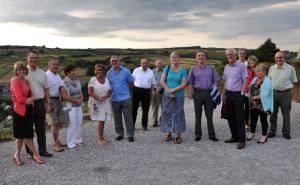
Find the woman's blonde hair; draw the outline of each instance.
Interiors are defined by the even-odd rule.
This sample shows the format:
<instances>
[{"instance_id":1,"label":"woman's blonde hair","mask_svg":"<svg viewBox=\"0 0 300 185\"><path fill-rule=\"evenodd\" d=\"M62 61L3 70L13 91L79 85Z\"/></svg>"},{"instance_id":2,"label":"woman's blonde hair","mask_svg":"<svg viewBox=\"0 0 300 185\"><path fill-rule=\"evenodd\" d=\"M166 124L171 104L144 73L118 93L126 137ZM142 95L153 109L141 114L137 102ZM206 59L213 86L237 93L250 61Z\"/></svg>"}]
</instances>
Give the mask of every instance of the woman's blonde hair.
<instances>
[{"instance_id":1,"label":"woman's blonde hair","mask_svg":"<svg viewBox=\"0 0 300 185\"><path fill-rule=\"evenodd\" d=\"M18 61L14 63L14 76L18 76L17 71L20 70L25 70L26 72L26 76L28 73L28 69L26 65L23 61Z\"/></svg>"},{"instance_id":2,"label":"woman's blonde hair","mask_svg":"<svg viewBox=\"0 0 300 185\"><path fill-rule=\"evenodd\" d=\"M259 62L258 58L256 56L252 55L250 55L247 60L248 62L255 61L257 64Z\"/></svg>"},{"instance_id":3,"label":"woman's blonde hair","mask_svg":"<svg viewBox=\"0 0 300 185\"><path fill-rule=\"evenodd\" d=\"M260 71L266 72L267 69L265 64L263 63L258 64L255 68L255 70Z\"/></svg>"}]
</instances>

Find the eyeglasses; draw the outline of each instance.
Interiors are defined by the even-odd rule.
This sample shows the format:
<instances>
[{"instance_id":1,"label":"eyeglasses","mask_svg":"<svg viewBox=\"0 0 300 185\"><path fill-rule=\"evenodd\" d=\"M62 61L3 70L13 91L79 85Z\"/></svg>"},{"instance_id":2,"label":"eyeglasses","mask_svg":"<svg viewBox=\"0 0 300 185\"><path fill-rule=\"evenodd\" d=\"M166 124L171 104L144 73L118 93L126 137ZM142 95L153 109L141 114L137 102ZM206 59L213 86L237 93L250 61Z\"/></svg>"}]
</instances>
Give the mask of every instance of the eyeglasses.
<instances>
[{"instance_id":1,"label":"eyeglasses","mask_svg":"<svg viewBox=\"0 0 300 185\"><path fill-rule=\"evenodd\" d=\"M118 60L111 60L111 62L118 62Z\"/></svg>"}]
</instances>

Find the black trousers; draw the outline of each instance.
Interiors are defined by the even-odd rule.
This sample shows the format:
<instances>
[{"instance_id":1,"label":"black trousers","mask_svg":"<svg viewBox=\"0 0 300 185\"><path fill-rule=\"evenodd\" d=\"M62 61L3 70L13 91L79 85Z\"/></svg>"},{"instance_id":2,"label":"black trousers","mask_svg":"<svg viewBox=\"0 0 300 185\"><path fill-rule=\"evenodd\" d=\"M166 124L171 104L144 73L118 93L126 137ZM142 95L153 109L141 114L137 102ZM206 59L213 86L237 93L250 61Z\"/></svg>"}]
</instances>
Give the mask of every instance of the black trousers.
<instances>
[{"instance_id":1,"label":"black trousers","mask_svg":"<svg viewBox=\"0 0 300 185\"><path fill-rule=\"evenodd\" d=\"M267 135L268 127L267 114L264 112L260 110L256 109L251 109L250 113L251 115L251 133L255 133L256 128L258 120L258 117L260 117L260 120L262 128L262 135L266 136Z\"/></svg>"},{"instance_id":2,"label":"black trousers","mask_svg":"<svg viewBox=\"0 0 300 185\"><path fill-rule=\"evenodd\" d=\"M39 153L42 153L47 152L46 145L46 141L45 122L45 104L44 99L39 99L34 102L34 125L37 138L38 148ZM31 155L32 155L32 153L26 145L26 152Z\"/></svg>"},{"instance_id":3,"label":"black trousers","mask_svg":"<svg viewBox=\"0 0 300 185\"><path fill-rule=\"evenodd\" d=\"M151 94L150 89L146 89L137 87L134 87L132 93L132 112L133 122L135 126L135 124L139 105L141 102L142 108L142 127L146 128L148 124L148 116L150 105L151 98Z\"/></svg>"},{"instance_id":4,"label":"black trousers","mask_svg":"<svg viewBox=\"0 0 300 185\"><path fill-rule=\"evenodd\" d=\"M245 109L244 113L245 123L246 125L249 121L249 112L250 114L249 109L249 98L245 95L243 96L244 100L244 109Z\"/></svg>"},{"instance_id":5,"label":"black trousers","mask_svg":"<svg viewBox=\"0 0 300 185\"><path fill-rule=\"evenodd\" d=\"M229 118L228 120L229 126L232 136L233 139L240 142L245 142L245 133L244 114L244 97L240 94L242 93L238 92L226 91L226 101L228 110Z\"/></svg>"},{"instance_id":6,"label":"black trousers","mask_svg":"<svg viewBox=\"0 0 300 185\"><path fill-rule=\"evenodd\" d=\"M202 135L201 122L202 112L202 108L204 105L204 109L207 121L207 126L209 138L215 137L215 134L213 122L213 100L210 94L210 90L200 90L194 89L193 98L194 102L195 118L196 118L195 123L195 136L197 137L201 137Z\"/></svg>"}]
</instances>

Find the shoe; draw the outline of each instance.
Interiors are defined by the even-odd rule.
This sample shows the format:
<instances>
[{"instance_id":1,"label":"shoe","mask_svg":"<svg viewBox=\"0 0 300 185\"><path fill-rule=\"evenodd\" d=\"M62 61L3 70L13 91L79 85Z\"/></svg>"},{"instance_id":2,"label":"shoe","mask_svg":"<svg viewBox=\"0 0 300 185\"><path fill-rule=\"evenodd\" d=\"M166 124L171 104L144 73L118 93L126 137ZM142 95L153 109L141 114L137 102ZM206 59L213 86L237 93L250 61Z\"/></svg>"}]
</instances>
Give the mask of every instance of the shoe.
<instances>
[{"instance_id":1,"label":"shoe","mask_svg":"<svg viewBox=\"0 0 300 185\"><path fill-rule=\"evenodd\" d=\"M59 142L60 147L67 147L67 144L63 144Z\"/></svg>"},{"instance_id":2,"label":"shoe","mask_svg":"<svg viewBox=\"0 0 300 185\"><path fill-rule=\"evenodd\" d=\"M252 140L255 136L255 134L253 133L248 133L247 136L247 141L248 141Z\"/></svg>"},{"instance_id":3,"label":"shoe","mask_svg":"<svg viewBox=\"0 0 300 185\"><path fill-rule=\"evenodd\" d=\"M283 134L283 137L288 140L292 139L291 138L290 134Z\"/></svg>"},{"instance_id":4,"label":"shoe","mask_svg":"<svg viewBox=\"0 0 300 185\"><path fill-rule=\"evenodd\" d=\"M13 157L13 162L18 166L22 166L24 164L21 159L14 156Z\"/></svg>"},{"instance_id":5,"label":"shoe","mask_svg":"<svg viewBox=\"0 0 300 185\"><path fill-rule=\"evenodd\" d=\"M130 142L134 142L134 137L128 137L128 141Z\"/></svg>"},{"instance_id":6,"label":"shoe","mask_svg":"<svg viewBox=\"0 0 300 185\"><path fill-rule=\"evenodd\" d=\"M216 142L220 141L215 137L209 137L209 139L215 142Z\"/></svg>"},{"instance_id":7,"label":"shoe","mask_svg":"<svg viewBox=\"0 0 300 185\"><path fill-rule=\"evenodd\" d=\"M158 123L155 123L151 126L154 127L158 127Z\"/></svg>"},{"instance_id":8,"label":"shoe","mask_svg":"<svg viewBox=\"0 0 300 185\"><path fill-rule=\"evenodd\" d=\"M119 141L123 139L124 137L119 135L119 136L116 137L116 141Z\"/></svg>"},{"instance_id":9,"label":"shoe","mask_svg":"<svg viewBox=\"0 0 300 185\"><path fill-rule=\"evenodd\" d=\"M246 145L245 142L239 142L238 146L237 144L237 149L241 149L245 148Z\"/></svg>"},{"instance_id":10,"label":"shoe","mask_svg":"<svg viewBox=\"0 0 300 185\"><path fill-rule=\"evenodd\" d=\"M33 155L31 154L27 154L27 158L29 159L33 159Z\"/></svg>"},{"instance_id":11,"label":"shoe","mask_svg":"<svg viewBox=\"0 0 300 185\"><path fill-rule=\"evenodd\" d=\"M175 144L180 144L182 141L181 137L179 136L177 136L174 141Z\"/></svg>"},{"instance_id":12,"label":"shoe","mask_svg":"<svg viewBox=\"0 0 300 185\"><path fill-rule=\"evenodd\" d=\"M40 156L48 157L52 157L53 154L47 152L43 152L39 154L41 155ZM33 158L34 160L34 157Z\"/></svg>"},{"instance_id":13,"label":"shoe","mask_svg":"<svg viewBox=\"0 0 300 185\"><path fill-rule=\"evenodd\" d=\"M33 160L38 164L45 164L45 161L42 159L40 155L37 155L33 157Z\"/></svg>"},{"instance_id":14,"label":"shoe","mask_svg":"<svg viewBox=\"0 0 300 185\"><path fill-rule=\"evenodd\" d=\"M61 152L64 151L64 148L60 146L53 146L53 151L57 152Z\"/></svg>"},{"instance_id":15,"label":"shoe","mask_svg":"<svg viewBox=\"0 0 300 185\"><path fill-rule=\"evenodd\" d=\"M149 129L147 127L143 127L143 130L146 131Z\"/></svg>"},{"instance_id":16,"label":"shoe","mask_svg":"<svg viewBox=\"0 0 300 185\"><path fill-rule=\"evenodd\" d=\"M261 139L258 141L256 142L259 144L263 144L267 142L267 138L269 137L265 136L261 136ZM263 139L262 141L262 137L265 137L264 141Z\"/></svg>"},{"instance_id":17,"label":"shoe","mask_svg":"<svg viewBox=\"0 0 300 185\"><path fill-rule=\"evenodd\" d=\"M267 137L270 138L272 138L276 136L276 134L271 132L270 132Z\"/></svg>"},{"instance_id":18,"label":"shoe","mask_svg":"<svg viewBox=\"0 0 300 185\"><path fill-rule=\"evenodd\" d=\"M108 143L103 139L102 139L98 141L98 144L102 145L106 145Z\"/></svg>"},{"instance_id":19,"label":"shoe","mask_svg":"<svg viewBox=\"0 0 300 185\"><path fill-rule=\"evenodd\" d=\"M226 140L223 142L227 143L231 143L238 142L238 141L232 138Z\"/></svg>"},{"instance_id":20,"label":"shoe","mask_svg":"<svg viewBox=\"0 0 300 185\"><path fill-rule=\"evenodd\" d=\"M195 141L200 141L201 140L201 136L196 136L195 139Z\"/></svg>"},{"instance_id":21,"label":"shoe","mask_svg":"<svg viewBox=\"0 0 300 185\"><path fill-rule=\"evenodd\" d=\"M172 136L171 133L167 133L165 136L165 139L163 140L167 141L171 141L172 140Z\"/></svg>"}]
</instances>

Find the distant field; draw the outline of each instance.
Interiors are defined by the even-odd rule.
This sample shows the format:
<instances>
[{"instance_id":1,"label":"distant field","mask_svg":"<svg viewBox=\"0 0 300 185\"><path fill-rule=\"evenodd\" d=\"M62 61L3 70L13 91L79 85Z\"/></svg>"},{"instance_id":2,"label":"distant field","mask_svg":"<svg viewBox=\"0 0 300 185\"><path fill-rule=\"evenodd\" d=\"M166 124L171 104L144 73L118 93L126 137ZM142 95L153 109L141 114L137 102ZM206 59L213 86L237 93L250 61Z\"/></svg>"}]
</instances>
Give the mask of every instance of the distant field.
<instances>
[{"instance_id":1,"label":"distant field","mask_svg":"<svg viewBox=\"0 0 300 185\"><path fill-rule=\"evenodd\" d=\"M182 55L181 62L184 67L190 68L196 64L195 58L195 54L200 48L195 47L179 48L151 49L58 49L60 48L52 49L39 47L33 49L39 51L39 67L46 71L49 58L54 57L59 57L63 59L60 66L65 66L68 64L74 63L79 60L81 64L85 62L106 61L109 63L107 60L110 56L116 54L123 58L127 58L125 64L128 68L132 69L138 66L141 58L146 57L150 59L150 64L153 66L156 59L158 58L162 59L164 64L169 64L169 55L171 52L176 50L178 52ZM25 61L26 57L26 53L29 48L9 48L7 49L0 49L0 83L8 83L10 79L13 75L13 66L14 62L21 60ZM208 63L214 65L220 64L225 57L224 50L215 48L208 48L204 50L206 50L208 54ZM82 78L86 76L86 68L82 68L78 71L78 75ZM5 55L9 53L13 53L7 56Z\"/></svg>"}]
</instances>

